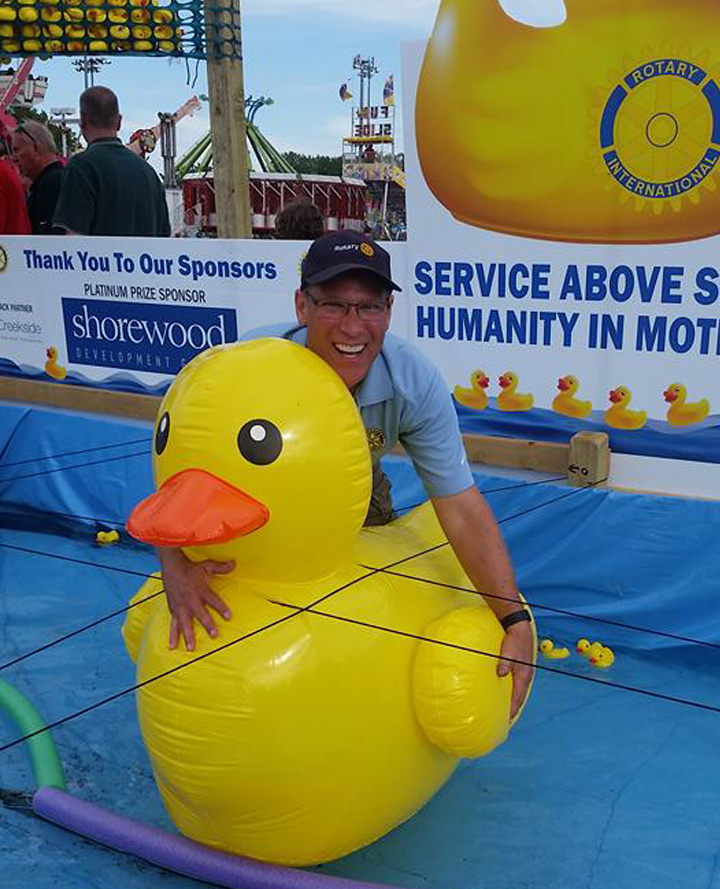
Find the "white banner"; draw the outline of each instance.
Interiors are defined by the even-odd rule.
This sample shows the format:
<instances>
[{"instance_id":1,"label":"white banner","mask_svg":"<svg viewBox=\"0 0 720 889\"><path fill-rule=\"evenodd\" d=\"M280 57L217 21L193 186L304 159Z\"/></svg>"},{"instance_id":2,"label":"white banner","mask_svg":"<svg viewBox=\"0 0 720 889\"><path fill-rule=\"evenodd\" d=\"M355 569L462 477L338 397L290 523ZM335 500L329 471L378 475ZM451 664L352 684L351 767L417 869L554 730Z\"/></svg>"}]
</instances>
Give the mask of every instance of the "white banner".
<instances>
[{"instance_id":1,"label":"white banner","mask_svg":"<svg viewBox=\"0 0 720 889\"><path fill-rule=\"evenodd\" d=\"M535 151L533 144L487 143L498 131L467 118L463 158L455 156L444 136L443 112L435 106L419 108L429 98L417 89L426 46L417 42L404 47L404 97L408 217L412 222L408 246L408 283L411 339L439 365L455 394L464 430L541 439L567 440L577 430L607 431L614 451L658 457L720 462L720 236L677 243L576 243L504 233L480 222L466 223L449 194L462 163L468 182L473 172L489 204L507 206L506 195L515 188L511 167L524 164L523 152ZM582 205L567 204L564 211L576 225L586 211ZM437 130L426 122L430 114L437 114ZM463 102L475 86L468 80Z\"/></svg>"},{"instance_id":2,"label":"white banner","mask_svg":"<svg viewBox=\"0 0 720 889\"><path fill-rule=\"evenodd\" d=\"M251 240L247 241L36 237L5 237L0 240L0 374L145 394L163 392L172 376L195 355L210 346L237 340L243 333L265 324L295 320L293 296L299 282L300 263L308 245L302 242ZM394 276L404 279L404 245L394 245ZM396 311L395 329L404 334L407 323L401 300Z\"/></svg>"}]
</instances>

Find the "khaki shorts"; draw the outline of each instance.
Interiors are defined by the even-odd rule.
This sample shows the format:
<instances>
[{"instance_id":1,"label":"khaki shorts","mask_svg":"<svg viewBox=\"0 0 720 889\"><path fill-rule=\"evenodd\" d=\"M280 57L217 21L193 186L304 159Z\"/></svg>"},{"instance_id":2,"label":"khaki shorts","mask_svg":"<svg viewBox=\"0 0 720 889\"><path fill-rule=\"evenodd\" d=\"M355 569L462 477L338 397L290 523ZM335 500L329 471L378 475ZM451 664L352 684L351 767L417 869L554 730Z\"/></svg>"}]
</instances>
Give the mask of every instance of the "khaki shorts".
<instances>
[{"instance_id":1,"label":"khaki shorts","mask_svg":"<svg viewBox=\"0 0 720 889\"><path fill-rule=\"evenodd\" d=\"M372 492L367 516L364 523L365 526L377 526L386 524L396 518L393 507L390 481L382 470L379 463L373 463Z\"/></svg>"}]
</instances>

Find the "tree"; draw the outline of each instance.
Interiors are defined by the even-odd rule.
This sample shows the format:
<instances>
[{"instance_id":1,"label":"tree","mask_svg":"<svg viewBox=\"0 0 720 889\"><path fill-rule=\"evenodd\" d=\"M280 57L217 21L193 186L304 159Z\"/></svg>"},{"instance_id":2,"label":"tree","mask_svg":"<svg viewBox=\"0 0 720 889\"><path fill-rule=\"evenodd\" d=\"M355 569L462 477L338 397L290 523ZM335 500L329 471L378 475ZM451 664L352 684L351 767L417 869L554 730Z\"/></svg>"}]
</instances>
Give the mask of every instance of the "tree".
<instances>
[{"instance_id":1,"label":"tree","mask_svg":"<svg viewBox=\"0 0 720 889\"><path fill-rule=\"evenodd\" d=\"M62 129L60 125L50 122L48 114L43 111L39 111L31 107L20 107L14 106L10 109L13 116L20 124L25 120L33 120L42 123L48 127L54 138L59 153L62 145ZM65 133L66 143L68 154L71 155L81 150L83 146L79 139L69 127L65 127Z\"/></svg>"},{"instance_id":2,"label":"tree","mask_svg":"<svg viewBox=\"0 0 720 889\"><path fill-rule=\"evenodd\" d=\"M342 159L340 156L334 157L323 155L317 155L311 156L291 151L282 153L284 157L297 172L301 174L342 176Z\"/></svg>"}]
</instances>

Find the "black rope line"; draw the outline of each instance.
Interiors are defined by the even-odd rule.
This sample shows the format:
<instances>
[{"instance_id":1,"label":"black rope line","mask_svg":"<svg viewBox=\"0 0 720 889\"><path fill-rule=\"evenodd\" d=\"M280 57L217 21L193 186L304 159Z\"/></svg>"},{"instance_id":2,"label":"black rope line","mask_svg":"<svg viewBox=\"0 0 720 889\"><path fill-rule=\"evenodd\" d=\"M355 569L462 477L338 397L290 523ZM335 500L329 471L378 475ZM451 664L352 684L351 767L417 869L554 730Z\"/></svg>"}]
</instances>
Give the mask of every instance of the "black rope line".
<instances>
[{"instance_id":1,"label":"black rope line","mask_svg":"<svg viewBox=\"0 0 720 889\"><path fill-rule=\"evenodd\" d=\"M0 541L0 548L8 549L21 552L27 554L44 556L45 557L96 568L103 569L147 579L154 575L116 566L99 564L95 562L43 551L34 550L29 548L7 543Z\"/></svg>"},{"instance_id":2,"label":"black rope line","mask_svg":"<svg viewBox=\"0 0 720 889\"><path fill-rule=\"evenodd\" d=\"M379 569L374 569L344 584L305 606L293 612L213 649L146 680L128 687L82 709L52 722L39 729L18 738L0 747L1 753L36 736L82 716L137 690L186 668L215 654L285 622L306 610L320 604L340 592L379 572ZM418 553L396 561L385 567L391 568L438 549L447 544L439 544Z\"/></svg>"},{"instance_id":3,"label":"black rope line","mask_svg":"<svg viewBox=\"0 0 720 889\"><path fill-rule=\"evenodd\" d=\"M0 484L7 484L21 480L69 470L102 464L139 456L146 456L152 452L151 449L134 453L121 455L114 457L109 457L102 460L86 462L82 464L77 464L49 469L5 479L0 479Z\"/></svg>"},{"instance_id":4,"label":"black rope line","mask_svg":"<svg viewBox=\"0 0 720 889\"><path fill-rule=\"evenodd\" d=\"M565 616L613 626L650 635L656 635L661 637L720 650L720 644L708 641L652 629L597 616L591 616L526 600L526 604L532 609L548 611ZM380 569L382 573L398 577L473 595L516 603L516 599L506 596L479 591L473 588L450 584L426 578L385 569ZM360 563L364 569L374 567Z\"/></svg>"},{"instance_id":5,"label":"black rope line","mask_svg":"<svg viewBox=\"0 0 720 889\"><path fill-rule=\"evenodd\" d=\"M505 660L511 663L590 682L663 700L713 712L720 713L720 707L644 689L604 679L598 679L582 674L573 673L546 665L533 663L488 652L482 650L408 632L318 610L310 606L302 607L274 600L267 600L279 606L292 609L295 614L303 611L355 625L423 642L427 642L453 649L500 660Z\"/></svg>"},{"instance_id":6,"label":"black rope line","mask_svg":"<svg viewBox=\"0 0 720 889\"><path fill-rule=\"evenodd\" d=\"M165 592L164 586L162 589L143 598L94 621L78 629L69 632L63 636L41 646L33 650L26 652L3 664L0 664L0 672L25 660L32 656L43 652L105 622L155 598Z\"/></svg>"},{"instance_id":7,"label":"black rope line","mask_svg":"<svg viewBox=\"0 0 720 889\"><path fill-rule=\"evenodd\" d=\"M59 459L68 456L73 456L105 450L114 448L130 446L137 444L152 444L152 438L144 438L126 442L122 442L89 448L36 457L8 463L5 463L0 460L0 470L7 468L44 460Z\"/></svg>"},{"instance_id":8,"label":"black rope line","mask_svg":"<svg viewBox=\"0 0 720 889\"><path fill-rule=\"evenodd\" d=\"M31 519L46 516L50 518L63 518L76 519L100 525L112 527L124 527L126 520L108 519L96 517L41 509L33 506L30 511L4 511L0 517L0 521L4 521L7 518L26 518Z\"/></svg>"},{"instance_id":9,"label":"black rope line","mask_svg":"<svg viewBox=\"0 0 720 889\"><path fill-rule=\"evenodd\" d=\"M518 484L489 489L485 490L476 485L479 491L483 496L494 493L541 485L556 482L567 482L567 476L561 476L530 482L522 482ZM391 519L397 513L406 512L419 507L428 502L428 498L413 504L402 506L394 507L390 510L381 511L377 515L383 518Z\"/></svg>"}]
</instances>

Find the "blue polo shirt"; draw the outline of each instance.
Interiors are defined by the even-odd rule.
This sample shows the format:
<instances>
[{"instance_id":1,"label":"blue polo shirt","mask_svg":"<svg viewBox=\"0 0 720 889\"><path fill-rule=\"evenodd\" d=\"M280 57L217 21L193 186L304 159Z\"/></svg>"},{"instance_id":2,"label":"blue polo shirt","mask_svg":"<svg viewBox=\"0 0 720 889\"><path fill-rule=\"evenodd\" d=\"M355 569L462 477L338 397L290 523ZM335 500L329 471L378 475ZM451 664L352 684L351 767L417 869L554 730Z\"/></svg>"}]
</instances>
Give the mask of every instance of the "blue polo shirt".
<instances>
[{"instance_id":1,"label":"blue polo shirt","mask_svg":"<svg viewBox=\"0 0 720 889\"><path fill-rule=\"evenodd\" d=\"M383 347L366 376L353 394L367 432L373 461L377 461L400 442L410 456L430 498L456 494L474 485L450 393L437 368L420 351L404 340L389 333L384 338ZM242 339L256 339L262 337L282 337L305 346L307 342L306 327L290 327L286 324L275 324L258 328L243 335Z\"/></svg>"}]
</instances>

